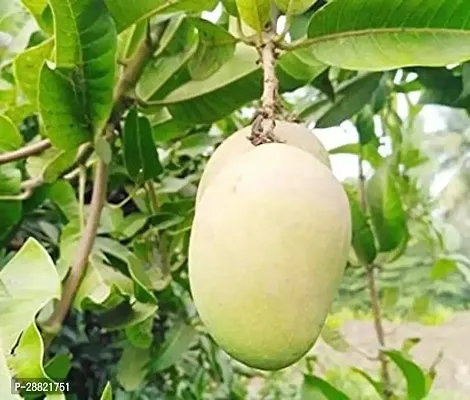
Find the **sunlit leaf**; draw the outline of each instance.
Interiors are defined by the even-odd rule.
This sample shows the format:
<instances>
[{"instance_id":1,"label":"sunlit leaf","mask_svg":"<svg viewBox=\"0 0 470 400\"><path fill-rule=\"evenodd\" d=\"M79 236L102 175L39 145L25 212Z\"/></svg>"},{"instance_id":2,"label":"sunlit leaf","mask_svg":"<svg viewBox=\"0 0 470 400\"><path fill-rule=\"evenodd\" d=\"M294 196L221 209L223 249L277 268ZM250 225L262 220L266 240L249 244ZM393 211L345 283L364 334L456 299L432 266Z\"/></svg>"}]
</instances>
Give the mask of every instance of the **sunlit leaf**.
<instances>
[{"instance_id":1,"label":"sunlit leaf","mask_svg":"<svg viewBox=\"0 0 470 400\"><path fill-rule=\"evenodd\" d=\"M0 337L4 347L4 351L8 352L14 344L21 332L30 325L38 311L53 299L60 297L61 289L60 280L50 256L35 239L30 238L5 267L0 272L0 315L2 315L2 324L0 324Z\"/></svg>"},{"instance_id":2,"label":"sunlit leaf","mask_svg":"<svg viewBox=\"0 0 470 400\"><path fill-rule=\"evenodd\" d=\"M151 353L149 349L138 348L131 345L126 345L123 350L121 357L117 365L117 371L116 378L118 381L126 391L135 391L143 383L148 371L147 365L151 358Z\"/></svg>"},{"instance_id":3,"label":"sunlit leaf","mask_svg":"<svg viewBox=\"0 0 470 400\"><path fill-rule=\"evenodd\" d=\"M246 24L258 32L262 32L265 26L270 19L271 5L270 0L236 0L238 11L241 18Z\"/></svg>"},{"instance_id":4,"label":"sunlit leaf","mask_svg":"<svg viewBox=\"0 0 470 400\"><path fill-rule=\"evenodd\" d=\"M20 133L18 129L10 119L4 116L0 116L0 153L12 151L17 149L22 146L23 142L23 138Z\"/></svg>"},{"instance_id":5,"label":"sunlit leaf","mask_svg":"<svg viewBox=\"0 0 470 400\"><path fill-rule=\"evenodd\" d=\"M301 400L317 400L320 394L324 396L327 400L351 400L348 396L324 380L318 377L310 375L304 375L304 381L302 391Z\"/></svg>"},{"instance_id":6,"label":"sunlit leaf","mask_svg":"<svg viewBox=\"0 0 470 400\"><path fill-rule=\"evenodd\" d=\"M466 19L468 5L466 1L444 0L427 1L415 0L398 3L387 0L369 1L365 0L333 0L312 16L308 30L308 36L312 41L311 51L321 61L341 68L357 70L383 70L415 65L443 66L468 60L470 56L470 20Z\"/></svg>"}]
</instances>

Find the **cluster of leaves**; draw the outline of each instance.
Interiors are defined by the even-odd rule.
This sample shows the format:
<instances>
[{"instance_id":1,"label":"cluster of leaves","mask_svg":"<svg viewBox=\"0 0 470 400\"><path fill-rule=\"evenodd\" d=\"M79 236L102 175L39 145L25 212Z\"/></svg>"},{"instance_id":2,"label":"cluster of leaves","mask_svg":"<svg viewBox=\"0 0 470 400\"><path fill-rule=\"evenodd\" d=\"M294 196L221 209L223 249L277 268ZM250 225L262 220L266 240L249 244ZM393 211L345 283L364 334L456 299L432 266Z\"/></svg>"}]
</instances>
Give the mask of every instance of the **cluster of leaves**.
<instances>
[{"instance_id":1,"label":"cluster of leaves","mask_svg":"<svg viewBox=\"0 0 470 400\"><path fill-rule=\"evenodd\" d=\"M331 399L351 398L314 373L309 358L296 367L302 377L301 384L285 393L270 385L270 377L236 364L207 337L191 302L186 266L196 187L207 156L228 134L249 123L248 118L261 95L263 79L258 52L241 32L259 34L270 18L271 2L250 0L200 1L174 0L17 0L0 0L0 317L0 398L11 399L10 378L68 379L76 398L111 398L111 385L117 398L227 399L249 397L250 382L259 377L267 382L268 397L315 399L319 392ZM397 113L398 98L421 90L421 104L435 103L468 109L468 64L458 64L470 58L467 36L470 29L466 1L428 0L425 6L414 0L398 5L390 1L342 0L323 1L277 0L276 4L285 15L287 39L279 42L280 54L276 68L281 94L285 117L313 122L317 128L330 128L349 120L358 132L359 141L331 150L331 154L355 154L373 171L371 177L345 183L354 224L351 257L347 275L358 285L353 294L364 293L366 266L381 265L383 279L395 283L411 269L396 267L402 259L413 256L413 247L426 243L431 276L442 280L456 270L459 260L449 253L431 217L432 210L412 172L427 160L406 137L408 122ZM82 238L87 235L97 179L92 174L101 164L107 169L107 196L99 218L88 264L63 329L50 346L47 340L49 318L81 250ZM408 348L383 352L405 376L404 398L422 399L429 393L435 370L424 371L409 359ZM385 383L357 370L381 397ZM383 302L395 307L397 287L382 292ZM26 147L39 149L22 158L3 159ZM210 23L203 12L221 12L216 21ZM409 105L409 117L418 114L420 106ZM382 151L387 140L391 145L387 155Z\"/></svg>"}]
</instances>

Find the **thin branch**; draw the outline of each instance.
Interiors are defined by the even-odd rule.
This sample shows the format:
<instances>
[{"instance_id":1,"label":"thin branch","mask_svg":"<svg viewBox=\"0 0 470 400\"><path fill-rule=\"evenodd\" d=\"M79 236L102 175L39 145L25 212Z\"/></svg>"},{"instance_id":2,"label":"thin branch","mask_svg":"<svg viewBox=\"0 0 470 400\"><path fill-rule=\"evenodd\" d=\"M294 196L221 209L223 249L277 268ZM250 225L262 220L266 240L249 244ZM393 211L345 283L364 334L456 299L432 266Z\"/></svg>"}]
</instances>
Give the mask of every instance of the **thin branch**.
<instances>
[{"instance_id":1,"label":"thin branch","mask_svg":"<svg viewBox=\"0 0 470 400\"><path fill-rule=\"evenodd\" d=\"M5 153L0 155L0 165L1 165L16 161L35 155L39 154L51 147L51 142L47 139L45 139L33 144L31 144L14 151Z\"/></svg>"},{"instance_id":2,"label":"thin branch","mask_svg":"<svg viewBox=\"0 0 470 400\"><path fill-rule=\"evenodd\" d=\"M99 225L102 210L105 204L108 178L108 167L100 158L97 163L92 196L87 222L79 244L77 257L73 262L71 269L64 285L61 298L57 304L52 315L43 327L45 331L45 343L46 349L60 329L69 311L86 270L96 237ZM112 114L103 133L109 140L113 140L115 127L119 124L122 115L128 107L126 96L129 91L133 90L147 63L151 58L156 46L168 24L167 22L160 25L157 31L158 40L152 43L148 35L142 40L135 54L129 62L118 82L114 94L114 105Z\"/></svg>"},{"instance_id":3,"label":"thin branch","mask_svg":"<svg viewBox=\"0 0 470 400\"><path fill-rule=\"evenodd\" d=\"M383 351L386 345L379 297L376 285L375 272L376 266L372 264L366 266L368 283L368 288L370 297L375 330L377 339L380 346L378 358L380 362L382 379L384 384L384 391L383 395L385 399L390 399L393 395L391 388L391 382L387 359ZM366 189L365 184L365 176L363 168L363 162L362 155L359 156L359 194L361 207L365 213L367 209Z\"/></svg>"},{"instance_id":4,"label":"thin branch","mask_svg":"<svg viewBox=\"0 0 470 400\"><path fill-rule=\"evenodd\" d=\"M56 307L53 314L46 323L47 331L54 334L59 331L73 301L80 284L94 244L98 228L102 210L105 202L108 176L107 165L100 159L97 164L92 197L87 223L82 235L77 252L77 256L74 261L71 268L63 289L61 298Z\"/></svg>"}]
</instances>

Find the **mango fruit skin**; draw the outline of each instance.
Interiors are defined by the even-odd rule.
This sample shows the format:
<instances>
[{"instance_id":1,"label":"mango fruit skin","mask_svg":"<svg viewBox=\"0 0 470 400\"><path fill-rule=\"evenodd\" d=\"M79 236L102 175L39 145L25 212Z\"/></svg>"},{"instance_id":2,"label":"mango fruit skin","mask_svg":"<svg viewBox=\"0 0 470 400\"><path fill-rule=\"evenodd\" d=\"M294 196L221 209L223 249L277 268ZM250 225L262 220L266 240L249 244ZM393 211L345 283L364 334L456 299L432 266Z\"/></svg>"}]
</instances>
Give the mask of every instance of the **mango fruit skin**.
<instances>
[{"instance_id":1,"label":"mango fruit skin","mask_svg":"<svg viewBox=\"0 0 470 400\"><path fill-rule=\"evenodd\" d=\"M201 178L198 188L196 199L196 204L198 204L206 188L217 174L223 169L225 165L238 157L238 156L255 148L247 138L251 135L252 126L248 126L236 132L229 137L214 151L207 164ZM283 121L276 121L276 127L273 133L285 144L297 147L308 152L317 158L330 169L331 166L328 152L318 138L314 135L312 131L305 126L300 124Z\"/></svg>"},{"instance_id":2,"label":"mango fruit skin","mask_svg":"<svg viewBox=\"0 0 470 400\"><path fill-rule=\"evenodd\" d=\"M351 222L348 200L343 188L327 167L307 152L291 146L275 143L261 145L239 156L212 179L197 208L190 239L189 252L189 276L192 295L200 317L213 339L232 357L251 367L266 370L278 370L293 364L306 354L318 338L347 263L351 234Z\"/></svg>"}]
</instances>

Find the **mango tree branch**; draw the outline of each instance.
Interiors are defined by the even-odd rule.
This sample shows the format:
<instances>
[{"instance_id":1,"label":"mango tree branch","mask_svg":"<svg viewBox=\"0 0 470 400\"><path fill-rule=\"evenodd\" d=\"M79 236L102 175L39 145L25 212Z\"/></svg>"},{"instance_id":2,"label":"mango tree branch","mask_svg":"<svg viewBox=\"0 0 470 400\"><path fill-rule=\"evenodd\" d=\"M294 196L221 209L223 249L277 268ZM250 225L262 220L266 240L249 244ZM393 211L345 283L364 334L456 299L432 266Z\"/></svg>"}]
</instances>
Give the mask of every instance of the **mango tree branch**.
<instances>
[{"instance_id":1,"label":"mango tree branch","mask_svg":"<svg viewBox=\"0 0 470 400\"><path fill-rule=\"evenodd\" d=\"M385 399L390 399L393 395L387 358L383 351L386 345L385 336L381 312L380 303L375 277L376 265L371 264L366 266L366 270L367 274L369 295L371 300L371 304L375 330L378 343L379 343L380 347L378 358L381 366L381 372L384 389L383 395ZM366 182L363 167L363 160L361 155L359 158L359 194L361 207L365 213L367 210L366 187L365 188Z\"/></svg>"},{"instance_id":2,"label":"mango tree branch","mask_svg":"<svg viewBox=\"0 0 470 400\"><path fill-rule=\"evenodd\" d=\"M10 152L0 154L0 165L1 165L16 161L35 155L39 154L51 147L51 143L47 138L36 143L25 146L17 150Z\"/></svg>"},{"instance_id":3,"label":"mango tree branch","mask_svg":"<svg viewBox=\"0 0 470 400\"><path fill-rule=\"evenodd\" d=\"M72 266L63 288L62 295L53 313L44 326L44 331L49 334L44 338L46 348L60 329L69 311L86 270L96 237L102 210L105 204L108 178L108 169L106 163L100 158L97 163L89 215L79 245L77 258L73 261ZM129 105L126 97L129 91L133 90L140 76L155 50L168 23L163 23L156 29L157 40L152 42L149 33L143 38L134 55L129 61L122 74L114 92L114 105L112 114L103 133L108 139L113 140L115 128L120 121L121 116L125 112Z\"/></svg>"}]
</instances>

